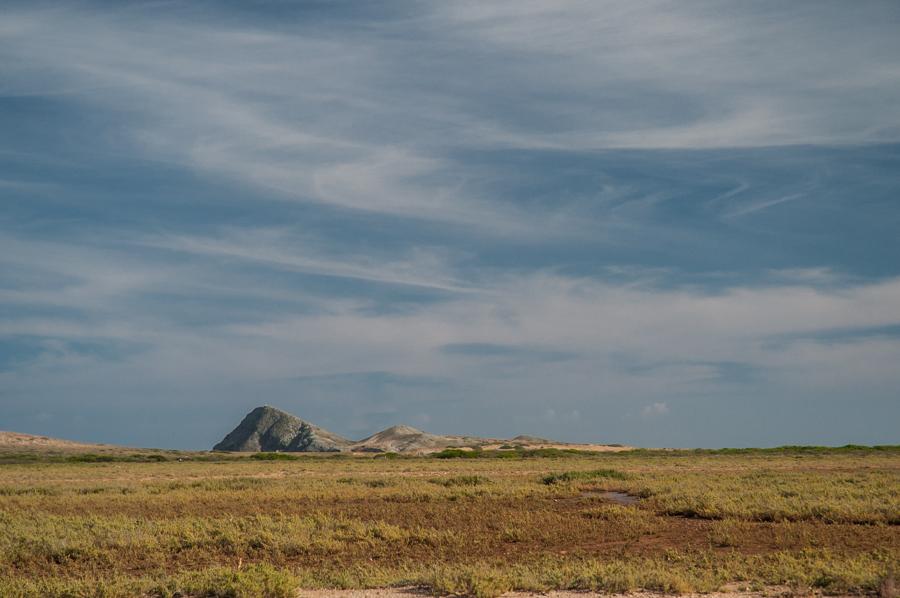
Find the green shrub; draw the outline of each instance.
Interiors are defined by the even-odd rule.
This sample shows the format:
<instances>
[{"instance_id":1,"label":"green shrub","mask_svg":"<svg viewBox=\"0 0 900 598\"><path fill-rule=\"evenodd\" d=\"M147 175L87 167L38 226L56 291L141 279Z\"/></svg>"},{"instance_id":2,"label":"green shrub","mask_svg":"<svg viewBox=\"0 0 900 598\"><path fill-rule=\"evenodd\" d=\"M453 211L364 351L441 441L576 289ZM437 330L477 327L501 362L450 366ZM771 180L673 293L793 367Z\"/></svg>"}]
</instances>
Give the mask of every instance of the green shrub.
<instances>
[{"instance_id":1,"label":"green shrub","mask_svg":"<svg viewBox=\"0 0 900 598\"><path fill-rule=\"evenodd\" d=\"M481 485L490 482L489 478L477 475L465 475L442 479L433 479L429 482L446 487L471 486Z\"/></svg>"},{"instance_id":2,"label":"green shrub","mask_svg":"<svg viewBox=\"0 0 900 598\"><path fill-rule=\"evenodd\" d=\"M441 459L462 458L476 458L480 456L481 451L475 451L456 448L448 448L431 455L432 457Z\"/></svg>"},{"instance_id":3,"label":"green shrub","mask_svg":"<svg viewBox=\"0 0 900 598\"><path fill-rule=\"evenodd\" d=\"M249 458L254 460L265 461L289 461L298 460L297 456L285 453L277 452L260 452L252 454Z\"/></svg>"},{"instance_id":4,"label":"green shrub","mask_svg":"<svg viewBox=\"0 0 900 598\"><path fill-rule=\"evenodd\" d=\"M105 455L90 453L84 453L82 454L72 455L66 458L66 461L76 463L88 463L111 462L116 461L116 457L109 455Z\"/></svg>"},{"instance_id":5,"label":"green shrub","mask_svg":"<svg viewBox=\"0 0 900 598\"><path fill-rule=\"evenodd\" d=\"M547 485L566 483L574 481L582 481L600 479L613 479L622 480L627 479L627 475L622 472L610 469L598 469L600 470L578 471L573 471L551 474L543 477L542 482Z\"/></svg>"},{"instance_id":6,"label":"green shrub","mask_svg":"<svg viewBox=\"0 0 900 598\"><path fill-rule=\"evenodd\" d=\"M380 453L376 454L374 458L379 459L387 459L391 460L401 458L407 458L407 456L401 454L396 452L392 452L388 451L389 452Z\"/></svg>"},{"instance_id":7,"label":"green shrub","mask_svg":"<svg viewBox=\"0 0 900 598\"><path fill-rule=\"evenodd\" d=\"M165 462L169 460L163 455L157 454L149 454L147 455L133 455L134 460L140 460L148 462Z\"/></svg>"},{"instance_id":8,"label":"green shrub","mask_svg":"<svg viewBox=\"0 0 900 598\"><path fill-rule=\"evenodd\" d=\"M498 451L492 451L491 457L501 459L517 459L522 457L521 451L511 450L500 450Z\"/></svg>"},{"instance_id":9,"label":"green shrub","mask_svg":"<svg viewBox=\"0 0 900 598\"><path fill-rule=\"evenodd\" d=\"M568 458L578 456L592 456L598 454L595 452L576 449L542 448L537 449L527 449L521 452L524 457L535 457Z\"/></svg>"},{"instance_id":10,"label":"green shrub","mask_svg":"<svg viewBox=\"0 0 900 598\"><path fill-rule=\"evenodd\" d=\"M379 488L390 487L395 484L390 480L384 479L374 479L363 482L366 486L373 488Z\"/></svg>"}]
</instances>

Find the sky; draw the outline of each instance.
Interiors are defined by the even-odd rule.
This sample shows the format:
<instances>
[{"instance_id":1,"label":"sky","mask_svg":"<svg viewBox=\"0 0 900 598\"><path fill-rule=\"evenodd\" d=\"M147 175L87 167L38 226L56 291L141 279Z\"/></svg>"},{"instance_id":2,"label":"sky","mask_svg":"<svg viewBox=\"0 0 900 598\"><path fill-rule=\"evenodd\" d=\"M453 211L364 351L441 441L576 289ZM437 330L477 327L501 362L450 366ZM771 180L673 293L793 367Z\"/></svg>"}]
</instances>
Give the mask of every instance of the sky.
<instances>
[{"instance_id":1,"label":"sky","mask_svg":"<svg viewBox=\"0 0 900 598\"><path fill-rule=\"evenodd\" d=\"M185 449L209 449L257 405L271 404L355 440L400 422L433 432L507 437L528 433L568 441L702 447L900 443L900 2L756 2L549 0L201 2L4 2L0 22L0 429L97 442Z\"/></svg>"}]
</instances>

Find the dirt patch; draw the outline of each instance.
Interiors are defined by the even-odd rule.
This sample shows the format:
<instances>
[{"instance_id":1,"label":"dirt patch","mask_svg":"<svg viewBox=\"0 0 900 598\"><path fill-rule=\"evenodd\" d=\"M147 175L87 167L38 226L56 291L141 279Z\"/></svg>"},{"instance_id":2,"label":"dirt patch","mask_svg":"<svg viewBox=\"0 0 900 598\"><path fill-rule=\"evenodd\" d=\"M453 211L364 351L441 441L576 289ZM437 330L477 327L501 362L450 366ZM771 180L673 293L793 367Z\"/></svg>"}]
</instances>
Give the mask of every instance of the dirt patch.
<instances>
[{"instance_id":1,"label":"dirt patch","mask_svg":"<svg viewBox=\"0 0 900 598\"><path fill-rule=\"evenodd\" d=\"M598 498L605 501L625 506L629 506L637 504L640 499L639 497L623 492L617 491L586 490L581 493L582 497L591 498Z\"/></svg>"}]
</instances>

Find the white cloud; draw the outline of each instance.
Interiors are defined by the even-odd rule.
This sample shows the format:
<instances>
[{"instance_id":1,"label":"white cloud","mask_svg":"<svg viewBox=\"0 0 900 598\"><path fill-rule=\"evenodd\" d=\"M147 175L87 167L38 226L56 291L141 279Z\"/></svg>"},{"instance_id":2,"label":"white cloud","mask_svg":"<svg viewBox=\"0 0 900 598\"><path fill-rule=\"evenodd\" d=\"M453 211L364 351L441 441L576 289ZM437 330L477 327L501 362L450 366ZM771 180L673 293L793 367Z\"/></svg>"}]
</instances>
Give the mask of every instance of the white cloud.
<instances>
[{"instance_id":1,"label":"white cloud","mask_svg":"<svg viewBox=\"0 0 900 598\"><path fill-rule=\"evenodd\" d=\"M641 412L642 417L649 418L665 415L669 413L669 408L666 402L654 402L654 403L644 406Z\"/></svg>"},{"instance_id":2,"label":"white cloud","mask_svg":"<svg viewBox=\"0 0 900 598\"><path fill-rule=\"evenodd\" d=\"M313 202L346 208L490 229L493 234L545 231L547 225L513 207L483 200L466 187L465 178L425 140L413 133L417 125L401 124L404 119L431 118L430 108L365 84L376 73L394 68L380 59L376 41L347 36L337 43L329 36L310 33L272 34L254 29L216 29L206 24L180 22L148 11L145 19L131 19L85 11L63 9L54 11L28 11L16 15L17 27L8 27L0 41L1 54L19 66L14 81L24 90L51 95L65 89L75 100L106 110L111 134L101 138L114 146L107 151L118 152L128 143L158 160L182 164L210 176L234 180L270 199ZM396 135L384 123L397 123L402 130Z\"/></svg>"},{"instance_id":3,"label":"white cloud","mask_svg":"<svg viewBox=\"0 0 900 598\"><path fill-rule=\"evenodd\" d=\"M248 406L256 401L307 400L289 381L304 377L342 376L355 372L383 372L400 378L445 381L446 387L425 385L407 393L402 413L433 413L434 422L447 422L435 409L448 403L461 413L494 413L463 424L464 432L477 420L489 434L492 427L511 423L496 413L517 413L516 425L540 426L533 431L564 438L607 441L616 425L605 413L623 409L639 414L662 415L663 408L705 396L732 403L744 395L769 406L802 398L870 401L893 395L900 382L900 338L878 329L900 324L900 279L837 285L775 276L762 287L735 286L714 293L695 288L660 288L651 280L619 284L547 274L483 274L463 293L449 292L441 299L384 311L370 300L307 295L300 289L282 285L279 276L248 277L237 268L219 266L231 253L192 251L182 265L161 278L149 252L140 260L121 258L122 246L109 246L102 253L57 245L57 252L30 245L26 262L46 275L18 290L0 292L0 339L37 339L40 354L0 371L0 382L12 404L50 410L77 399L80 412L117 402L152 400L155 408L175 407L190 397L191 405ZM478 343L530 349L519 363L514 350L504 360L458 359L443 347ZM379 401L355 386L352 391L323 390L320 394L347 408ZM359 269L358 256L327 255L336 272ZM291 259L278 255L273 265L260 260L262 267L293 268ZM755 373L746 379L728 375L729 363ZM101 283L119 270L130 273L127 282ZM379 272L376 263L373 278L383 280L391 268ZM537 359L541 355L567 354L566 359ZM221 240L239 246L238 236ZM279 391L260 391L275 384Z\"/></svg>"},{"instance_id":4,"label":"white cloud","mask_svg":"<svg viewBox=\"0 0 900 598\"><path fill-rule=\"evenodd\" d=\"M508 52L508 60L539 75L539 86L518 79L524 93L550 88L563 100L547 103L547 109L571 115L566 130L541 133L525 126L501 126L496 122L482 129L486 136L504 144L564 148L697 148L883 142L900 135L900 79L897 56L900 45L892 31L894 19L887 4L869 5L866 10L849 14L799 2L775 12L752 5L733 6L724 11L718 3L654 1L623 3L588 0L511 2L473 2L442 3L440 27L457 28L474 44L489 44L494 51ZM828 50L837 44L848 51L837 53Z\"/></svg>"},{"instance_id":5,"label":"white cloud","mask_svg":"<svg viewBox=\"0 0 900 598\"><path fill-rule=\"evenodd\" d=\"M285 229L233 229L216 236L166 235L136 239L135 244L178 253L224 257L291 271L386 284L405 285L446 291L465 292L470 290L468 285L454 276L450 262L450 252L418 247L410 249L401 258L390 255L329 254L325 248L326 244L309 236L298 236Z\"/></svg>"},{"instance_id":6,"label":"white cloud","mask_svg":"<svg viewBox=\"0 0 900 598\"><path fill-rule=\"evenodd\" d=\"M881 142L900 139L900 46L889 20L881 19L876 3L844 16L800 6L785 7L777 16L738 5L727 11L706 3L514 2L450 2L428 6L431 12L374 31L341 31L341 35L280 27L276 33L257 26L213 26L196 12L186 18L148 8L111 11L76 8L9 11L0 34L0 51L5 60L8 94L60 94L108 112L110 152L121 152L122 134L152 158L180 163L212 177L235 180L272 198L318 202L339 207L456 223L496 232L541 233L552 219L536 217L479 192L452 153L496 147L577 149L618 148L700 148ZM783 196L747 208L754 211L788 199ZM434 46L460 51L435 54Z\"/></svg>"},{"instance_id":7,"label":"white cloud","mask_svg":"<svg viewBox=\"0 0 900 598\"><path fill-rule=\"evenodd\" d=\"M92 152L125 153L187 167L209 180L236 183L249 199L312 202L364 220L375 214L439 222L478 231L495 243L512 234L535 251L534 236L603 237L611 226L629 230L630 238L692 234L645 215L674 195L661 184L642 196L640 184L609 177L589 200L604 210L604 220L585 218L553 189L540 207L516 207L500 196L516 185L494 186L497 171L476 166L478 151L499 149L702 148L900 141L900 48L893 21L879 18L883 5L821 10L813 4L781 6L776 13L701 3L518 0L420 5L428 12L377 27L332 30L280 23L277 33L257 25L223 24L217 8L159 12L153 7L93 10L89 5L7 11L0 25L0 72L7 95L53 95L69 109L98 115L88 133ZM713 292L688 286L666 286L648 270L622 267L614 282L536 270L524 257L521 270L492 269L476 259L481 246L455 236L456 251L399 238L396 248L367 251L311 234L297 221L279 227L255 223L222 228L164 221L162 233L137 232L131 240L62 235L55 243L0 235L0 261L16 279L0 289L0 336L52 340L32 363L0 372L0 381L9 393L62 393L67 389L103 389L98 398L169 387L176 396L211 385L368 371L456 380L473 399L569 403L534 409L533 414L588 414L578 405L619 396L656 414L671 399L743 383L722 375L722 362L761 371L753 389L778 398L809 393L886 393L899 386L900 339L877 329L900 324L900 279L844 280L826 267L773 271L761 284L735 283ZM753 171L710 181L734 186L708 202L708 213L737 217L811 201L822 188L758 184ZM440 299L397 305L364 292L313 292L297 282L298 274L345 279L345 284L394 286ZM448 355L441 347L466 343L529 348L529 362L517 363L514 350L500 367ZM141 344L141 351L113 361L76 348L82 340ZM2 188L50 194L66 188L2 178ZM537 354L573 356L541 362Z\"/></svg>"},{"instance_id":8,"label":"white cloud","mask_svg":"<svg viewBox=\"0 0 900 598\"><path fill-rule=\"evenodd\" d=\"M263 234L212 240L183 238L173 246L207 261L164 271L150 257L124 259L115 245L103 252L18 242L16 255L45 276L38 285L0 292L0 304L62 306L75 312L0 318L0 335L136 343L143 351L112 363L96 358L59 378L59 384L107 380L168 380L175 384L201 384L203 380L256 380L365 371L466 380L476 385L524 385L523 396L583 396L590 392L665 403L665 396L740 383L721 375L715 364L728 362L765 372L755 383L778 395L802 389L887 388L899 382L895 364L900 357L900 339L877 333L880 328L900 325L900 278L871 283L821 284L821 276L773 276L770 283L758 287L736 286L712 293L694 288L663 288L637 280L619 284L546 274L478 276L480 283L470 278L464 292L452 292L439 301L410 305L401 310L372 310L368 301L309 296L280 285L277 278L247 280L238 270L211 268L222 256L261 262L268 267L334 272L338 276L446 288L453 262L439 262L430 279L431 257L402 266L373 262L370 277L358 274L367 267L357 255L316 256L295 262L300 245ZM73 363L73 354L49 350L43 360L3 375L9 386L54 384L52 372ZM442 350L446 345L485 344L529 348L528 359L517 366L514 352L495 370L482 360L459 360ZM189 314L177 298L201 298L206 325L183 326ZM534 360L540 354L569 356L565 359ZM232 298L242 302L238 308L228 306Z\"/></svg>"}]
</instances>

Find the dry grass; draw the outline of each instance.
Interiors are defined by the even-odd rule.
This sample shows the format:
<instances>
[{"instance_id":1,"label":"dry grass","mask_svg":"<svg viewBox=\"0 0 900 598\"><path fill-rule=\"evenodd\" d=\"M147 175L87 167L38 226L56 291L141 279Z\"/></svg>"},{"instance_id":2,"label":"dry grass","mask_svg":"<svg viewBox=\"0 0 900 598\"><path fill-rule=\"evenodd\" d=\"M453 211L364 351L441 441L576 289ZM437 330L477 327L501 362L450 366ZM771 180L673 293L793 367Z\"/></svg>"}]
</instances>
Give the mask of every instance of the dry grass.
<instances>
[{"instance_id":1,"label":"dry grass","mask_svg":"<svg viewBox=\"0 0 900 598\"><path fill-rule=\"evenodd\" d=\"M546 458L406 459L321 457L292 460L255 460L69 463L36 460L0 465L0 596L129 596L134 595L289 596L298 586L347 588L423 585L438 591L491 597L508 590L589 589L619 592L640 588L672 592L714 590L727 583L784 584L830 592L885 593L900 555L900 452L851 450L840 452L794 452L755 454L613 453ZM598 497L596 490L626 491L644 497L637 506L615 506Z\"/></svg>"}]
</instances>

